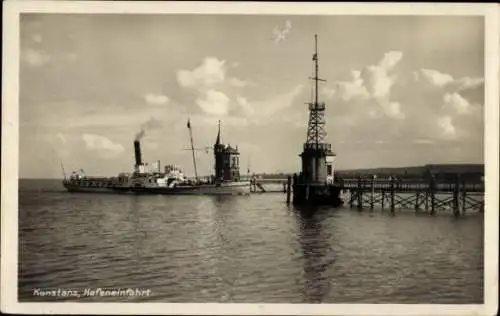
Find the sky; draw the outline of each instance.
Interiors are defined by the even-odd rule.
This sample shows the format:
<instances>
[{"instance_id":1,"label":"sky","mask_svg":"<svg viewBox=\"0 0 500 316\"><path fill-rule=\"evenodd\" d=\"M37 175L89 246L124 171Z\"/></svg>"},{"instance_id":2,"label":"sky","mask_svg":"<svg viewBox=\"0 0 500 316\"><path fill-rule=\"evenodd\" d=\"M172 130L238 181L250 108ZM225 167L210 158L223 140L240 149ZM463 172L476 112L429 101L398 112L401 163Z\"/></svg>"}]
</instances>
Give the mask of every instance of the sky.
<instances>
[{"instance_id":1,"label":"sky","mask_svg":"<svg viewBox=\"0 0 500 316\"><path fill-rule=\"evenodd\" d=\"M298 172L300 167L299 153L306 138L308 113L306 103L310 101L314 34L318 34L320 77L327 81L320 84L320 101L325 102L327 139L336 154L336 169L412 166L433 163L483 163L484 57L484 22L482 17L408 16L386 16L177 15L37 14L21 14L20 27L20 178L61 178L60 159L67 170L83 168L87 174L108 176L133 170L133 141L137 133L145 130L141 140L144 162L181 165L189 175L193 173L187 121L191 121L195 147L213 146L220 119L222 142L239 147L241 172ZM208 174L214 164L212 155L201 150L196 153L199 173Z\"/></svg>"}]
</instances>

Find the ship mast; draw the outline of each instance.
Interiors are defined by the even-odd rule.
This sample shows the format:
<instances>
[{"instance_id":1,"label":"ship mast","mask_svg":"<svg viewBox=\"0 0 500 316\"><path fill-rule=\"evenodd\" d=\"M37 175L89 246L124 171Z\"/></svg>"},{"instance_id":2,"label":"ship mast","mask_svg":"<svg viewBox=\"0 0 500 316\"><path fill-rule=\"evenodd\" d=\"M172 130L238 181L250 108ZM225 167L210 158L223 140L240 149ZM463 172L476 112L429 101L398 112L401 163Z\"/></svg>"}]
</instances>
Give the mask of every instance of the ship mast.
<instances>
[{"instance_id":1,"label":"ship mast","mask_svg":"<svg viewBox=\"0 0 500 316\"><path fill-rule=\"evenodd\" d=\"M189 130L190 136L191 149L192 153L193 164L194 166L195 180L198 180L197 169L195 154L195 150L194 146L192 130L190 122L190 119L188 119L187 126Z\"/></svg>"},{"instance_id":2,"label":"ship mast","mask_svg":"<svg viewBox=\"0 0 500 316\"><path fill-rule=\"evenodd\" d=\"M61 158L59 159L60 161L60 163L64 178L65 181L67 178L63 163Z\"/></svg>"}]
</instances>

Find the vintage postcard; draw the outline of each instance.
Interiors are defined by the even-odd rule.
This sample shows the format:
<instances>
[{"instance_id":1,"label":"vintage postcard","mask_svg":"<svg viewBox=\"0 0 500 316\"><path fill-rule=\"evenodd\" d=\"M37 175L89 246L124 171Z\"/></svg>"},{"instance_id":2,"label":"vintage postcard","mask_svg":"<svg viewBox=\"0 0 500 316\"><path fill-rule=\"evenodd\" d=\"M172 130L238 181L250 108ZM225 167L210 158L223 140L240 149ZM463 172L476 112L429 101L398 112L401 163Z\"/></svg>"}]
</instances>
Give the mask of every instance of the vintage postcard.
<instances>
[{"instance_id":1,"label":"vintage postcard","mask_svg":"<svg viewBox=\"0 0 500 316\"><path fill-rule=\"evenodd\" d=\"M227 2L5 1L3 6L1 311L9 313L49 314L360 315L495 315L498 303L499 9L493 4L410 4Z\"/></svg>"}]
</instances>

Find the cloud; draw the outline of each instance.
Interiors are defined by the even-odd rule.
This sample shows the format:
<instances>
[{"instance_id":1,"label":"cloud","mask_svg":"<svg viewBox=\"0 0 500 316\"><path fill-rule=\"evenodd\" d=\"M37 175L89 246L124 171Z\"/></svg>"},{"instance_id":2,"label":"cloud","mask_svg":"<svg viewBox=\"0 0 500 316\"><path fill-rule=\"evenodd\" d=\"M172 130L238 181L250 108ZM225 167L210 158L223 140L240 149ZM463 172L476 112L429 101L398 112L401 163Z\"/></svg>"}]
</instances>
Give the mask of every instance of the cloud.
<instances>
[{"instance_id":1,"label":"cloud","mask_svg":"<svg viewBox=\"0 0 500 316\"><path fill-rule=\"evenodd\" d=\"M69 62L74 62L78 59L78 55L75 53L67 53L64 55L64 59Z\"/></svg>"},{"instance_id":2,"label":"cloud","mask_svg":"<svg viewBox=\"0 0 500 316\"><path fill-rule=\"evenodd\" d=\"M362 80L366 89L371 96L372 97L378 99L388 97L390 93L391 88L396 80L395 76L389 73L400 61L403 55L401 52L391 51L386 53L377 65L368 66L360 74L359 80Z\"/></svg>"},{"instance_id":3,"label":"cloud","mask_svg":"<svg viewBox=\"0 0 500 316\"><path fill-rule=\"evenodd\" d=\"M184 87L196 87L200 88L213 86L213 85L224 81L226 72L226 60L219 60L214 57L205 57L200 65L193 70L179 70L177 73L177 80L180 85Z\"/></svg>"},{"instance_id":4,"label":"cloud","mask_svg":"<svg viewBox=\"0 0 500 316\"><path fill-rule=\"evenodd\" d=\"M273 37L272 37L275 43L277 44L282 41L286 40L287 34L291 31L292 27L292 23L290 20L286 20L283 26L276 26L273 31Z\"/></svg>"},{"instance_id":5,"label":"cloud","mask_svg":"<svg viewBox=\"0 0 500 316\"><path fill-rule=\"evenodd\" d=\"M433 140L427 139L423 138L425 139L414 139L412 142L415 144L433 144L434 142Z\"/></svg>"},{"instance_id":6,"label":"cloud","mask_svg":"<svg viewBox=\"0 0 500 316\"><path fill-rule=\"evenodd\" d=\"M292 106L297 96L300 95L304 87L303 85L298 85L288 92L267 99L255 101L250 101L246 98L242 96L237 96L237 102L239 109L237 115L245 117L247 121L256 124L266 124L270 121L274 120L292 121L297 118L296 111L289 112L285 110ZM281 112L279 116L273 116L278 113ZM301 118L303 117L299 114Z\"/></svg>"},{"instance_id":7,"label":"cloud","mask_svg":"<svg viewBox=\"0 0 500 316\"><path fill-rule=\"evenodd\" d=\"M460 91L464 90L477 88L481 86L484 82L484 78L476 78L466 77L458 79L454 79L450 74L443 73L436 70L426 69L421 69L413 73L413 78L416 82L433 87L443 88L446 91Z\"/></svg>"},{"instance_id":8,"label":"cloud","mask_svg":"<svg viewBox=\"0 0 500 316\"><path fill-rule=\"evenodd\" d=\"M198 106L200 110L207 114L217 116L226 116L230 111L231 100L226 93L232 88L241 88L247 85L247 82L235 77L231 77L227 78L227 68L226 61L213 57L205 57L200 64L192 70L179 70L177 73L177 80L180 86L185 88L194 90L196 93L196 98L194 101Z\"/></svg>"},{"instance_id":9,"label":"cloud","mask_svg":"<svg viewBox=\"0 0 500 316\"><path fill-rule=\"evenodd\" d=\"M469 102L459 94L456 92L454 93L446 93L443 98L444 102L444 106L446 110L458 113L459 114L464 114L469 112L471 106Z\"/></svg>"},{"instance_id":10,"label":"cloud","mask_svg":"<svg viewBox=\"0 0 500 316\"><path fill-rule=\"evenodd\" d=\"M415 77L417 81L420 81L421 79L425 80L431 84L440 87L442 87L452 82L453 82L453 78L451 75L440 73L440 72L436 70L426 69L421 69L420 71L415 73Z\"/></svg>"},{"instance_id":11,"label":"cloud","mask_svg":"<svg viewBox=\"0 0 500 316\"><path fill-rule=\"evenodd\" d=\"M390 51L385 53L381 61L380 61L378 66L388 71L395 67L401 60L403 57L403 53L399 51Z\"/></svg>"},{"instance_id":12,"label":"cloud","mask_svg":"<svg viewBox=\"0 0 500 316\"><path fill-rule=\"evenodd\" d=\"M239 79L237 78L231 77L233 78L229 78L229 84L235 87L243 87L247 85L247 82Z\"/></svg>"},{"instance_id":13,"label":"cloud","mask_svg":"<svg viewBox=\"0 0 500 316\"><path fill-rule=\"evenodd\" d=\"M403 59L403 53L398 51L388 51L380 60L377 64L367 66L362 70L355 70L351 71L348 79L336 81L333 87L327 85L320 93L328 99L337 100L346 105L343 110L358 113L362 112L369 117L377 117L384 116L395 119L403 119L407 116L401 111L401 106L399 102L391 101L391 91L397 80L397 76L392 73L397 64Z\"/></svg>"},{"instance_id":14,"label":"cloud","mask_svg":"<svg viewBox=\"0 0 500 316\"><path fill-rule=\"evenodd\" d=\"M66 138L63 134L59 133L56 136L59 141L63 144L66 144L67 143L67 139Z\"/></svg>"},{"instance_id":15,"label":"cloud","mask_svg":"<svg viewBox=\"0 0 500 316\"><path fill-rule=\"evenodd\" d=\"M404 61L402 52L389 51L376 64L367 66L360 70L352 70L347 77L325 87L320 93L327 101L327 109L333 107L332 116L338 136L367 140L381 136L395 140L421 140L412 142L419 144L441 141L455 140L480 141L482 136L482 100L481 96L484 92L484 79L471 77L455 78L449 74L432 69L420 69L413 71L403 71L405 67L396 67ZM350 133L341 133L341 129L350 129Z\"/></svg>"},{"instance_id":16,"label":"cloud","mask_svg":"<svg viewBox=\"0 0 500 316\"><path fill-rule=\"evenodd\" d=\"M48 63L51 59L49 55L41 51L40 51L33 49L27 49L23 52L22 56L22 60L32 66L41 66Z\"/></svg>"},{"instance_id":17,"label":"cloud","mask_svg":"<svg viewBox=\"0 0 500 316\"><path fill-rule=\"evenodd\" d=\"M247 99L238 95L236 99L237 102L239 106L240 106L244 116L251 116L255 115L255 110L252 105L250 105Z\"/></svg>"},{"instance_id":18,"label":"cloud","mask_svg":"<svg viewBox=\"0 0 500 316\"><path fill-rule=\"evenodd\" d=\"M449 116L444 116L439 118L438 118L437 122L439 127L440 127L445 136L449 136L451 137L455 136L456 131L452 121L452 118Z\"/></svg>"},{"instance_id":19,"label":"cloud","mask_svg":"<svg viewBox=\"0 0 500 316\"><path fill-rule=\"evenodd\" d=\"M366 100L370 98L370 94L367 89L364 85L364 81L361 77L361 71L352 71L350 75L351 75L351 80L347 81L339 81L336 83L336 87L332 88L326 87L321 92L328 98L332 98L336 96L344 101L347 101L358 98L362 100Z\"/></svg>"},{"instance_id":20,"label":"cloud","mask_svg":"<svg viewBox=\"0 0 500 316\"><path fill-rule=\"evenodd\" d=\"M167 96L159 94L149 93L144 96L145 100L148 104L155 105L160 105L168 103L169 99Z\"/></svg>"},{"instance_id":21,"label":"cloud","mask_svg":"<svg viewBox=\"0 0 500 316\"><path fill-rule=\"evenodd\" d=\"M39 34L33 34L31 38L32 38L33 42L37 43L41 43L42 41L42 36Z\"/></svg>"},{"instance_id":22,"label":"cloud","mask_svg":"<svg viewBox=\"0 0 500 316\"><path fill-rule=\"evenodd\" d=\"M103 158L113 158L124 152L124 147L120 144L112 141L108 138L104 136L100 135L92 134L82 134L81 137L85 144L85 148L88 150L97 152Z\"/></svg>"},{"instance_id":23,"label":"cloud","mask_svg":"<svg viewBox=\"0 0 500 316\"><path fill-rule=\"evenodd\" d=\"M226 126L234 126L238 127L245 126L249 125L250 123L249 119L245 118L246 117L230 116L226 116L223 120L223 125ZM192 118L197 120L196 121L201 125L213 127L215 127L218 125L218 121L216 119L215 121L213 117L208 117L205 115L201 115L197 116L195 116Z\"/></svg>"},{"instance_id":24,"label":"cloud","mask_svg":"<svg viewBox=\"0 0 500 316\"><path fill-rule=\"evenodd\" d=\"M210 89L201 96L196 100L196 104L206 113L212 115L216 115L223 116L227 114L229 110L229 106L230 100L225 94L219 91L212 89Z\"/></svg>"}]
</instances>

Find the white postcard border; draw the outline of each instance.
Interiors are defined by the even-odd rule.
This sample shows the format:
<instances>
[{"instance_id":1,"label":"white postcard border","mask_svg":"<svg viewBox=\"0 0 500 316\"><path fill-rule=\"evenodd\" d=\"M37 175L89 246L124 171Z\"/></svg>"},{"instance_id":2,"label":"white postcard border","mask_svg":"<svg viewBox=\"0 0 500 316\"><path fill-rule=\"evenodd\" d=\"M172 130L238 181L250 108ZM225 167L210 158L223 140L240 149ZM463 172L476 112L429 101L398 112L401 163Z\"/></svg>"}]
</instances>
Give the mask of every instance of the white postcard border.
<instances>
[{"instance_id":1,"label":"white postcard border","mask_svg":"<svg viewBox=\"0 0 500 316\"><path fill-rule=\"evenodd\" d=\"M2 226L1 251L1 310L8 313L43 314L61 313L68 314L138 314L245 315L256 314L279 315L331 315L335 314L354 315L495 315L498 304L498 266L499 124L499 10L495 4L456 4L408 3L395 4L341 3L205 2L145 2L56 1L3 1L3 24L2 129L2 179L1 220ZM28 12L54 13L183 14L236 14L325 15L441 15L485 16L485 139L485 212L484 305L377 304L208 304L188 303L184 304L160 303L17 303L18 218L19 110L18 98L19 84L19 14Z\"/></svg>"}]
</instances>

